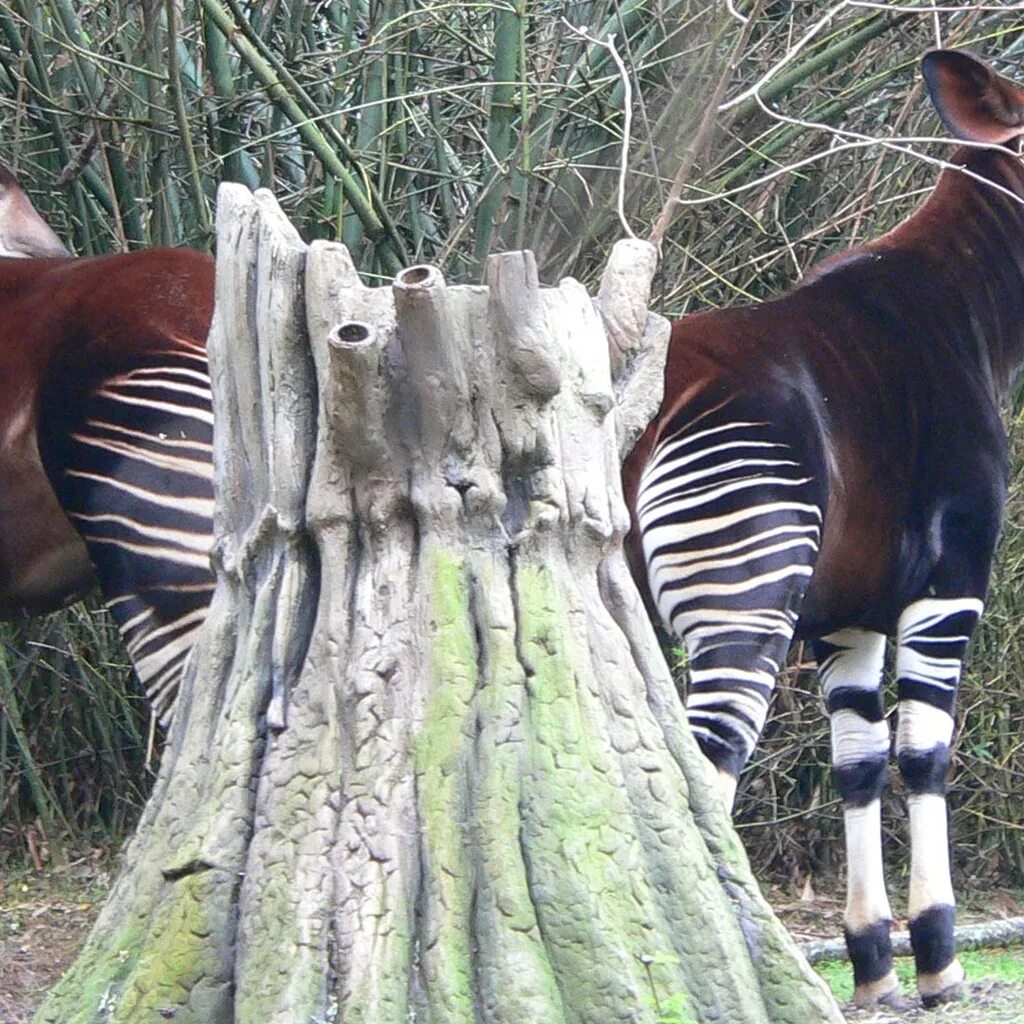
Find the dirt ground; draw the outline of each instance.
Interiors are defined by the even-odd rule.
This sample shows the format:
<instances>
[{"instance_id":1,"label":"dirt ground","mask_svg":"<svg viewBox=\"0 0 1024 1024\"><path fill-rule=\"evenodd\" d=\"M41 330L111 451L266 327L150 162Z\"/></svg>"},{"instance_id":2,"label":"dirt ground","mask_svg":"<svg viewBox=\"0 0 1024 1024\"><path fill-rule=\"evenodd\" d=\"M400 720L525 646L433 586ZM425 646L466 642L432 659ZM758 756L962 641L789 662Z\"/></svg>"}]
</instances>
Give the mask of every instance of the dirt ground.
<instances>
[{"instance_id":1,"label":"dirt ground","mask_svg":"<svg viewBox=\"0 0 1024 1024\"><path fill-rule=\"evenodd\" d=\"M0 879L0 1024L28 1024L47 990L73 961L101 905L110 879L104 863L85 859L63 869L41 874L19 873ZM897 1024L901 1022L979 1024L1022 1024L1024 1020L1024 983L989 980L969 984L962 1001L926 1011L914 999L906 1009L857 1010L851 1006L843 1007L849 1024ZM831 900L790 901L775 892L768 895L798 941L841 935L841 905ZM967 908L960 916L966 921L1005 914L1006 898L995 893L986 906Z\"/></svg>"},{"instance_id":2,"label":"dirt ground","mask_svg":"<svg viewBox=\"0 0 1024 1024\"><path fill-rule=\"evenodd\" d=\"M19 871L0 874L0 1024L26 1024L49 988L71 963L84 941L106 893L111 878L98 857L79 859L66 867L39 874Z\"/></svg>"}]
</instances>

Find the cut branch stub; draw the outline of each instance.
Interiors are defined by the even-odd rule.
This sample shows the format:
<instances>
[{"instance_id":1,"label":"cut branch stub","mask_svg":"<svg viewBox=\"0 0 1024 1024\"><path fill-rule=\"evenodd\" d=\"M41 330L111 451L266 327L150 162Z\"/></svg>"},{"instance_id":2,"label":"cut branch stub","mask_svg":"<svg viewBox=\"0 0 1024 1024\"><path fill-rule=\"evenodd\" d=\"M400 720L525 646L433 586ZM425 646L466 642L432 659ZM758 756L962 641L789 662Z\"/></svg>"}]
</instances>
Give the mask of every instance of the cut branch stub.
<instances>
[{"instance_id":1,"label":"cut branch stub","mask_svg":"<svg viewBox=\"0 0 1024 1024\"><path fill-rule=\"evenodd\" d=\"M149 1021L157 1011L189 1024L292 1024L296 1022L656 1022L670 1013L699 1022L840 1021L839 1012L760 897L684 717L620 549L628 521L619 483L619 451L661 398L646 354L668 327L644 308L654 262L641 249L640 270L627 272L622 251L599 312L578 282L539 288L531 255L510 252L490 261L487 287L447 286L434 268L408 268L389 289L363 286L342 246L318 242L304 249L266 198L224 187L218 218L218 295L211 358L217 392L218 592L151 804L115 893L82 959L39 1016L44 1021ZM612 353L601 320L620 324Z\"/></svg>"},{"instance_id":2,"label":"cut branch stub","mask_svg":"<svg viewBox=\"0 0 1024 1024\"><path fill-rule=\"evenodd\" d=\"M380 362L384 354L382 340L373 326L361 321L350 321L333 327L328 335L330 373L336 384L336 393L343 397L328 410L340 443L349 453L353 463L365 467L373 467L386 455L386 441L383 431L388 398L386 374Z\"/></svg>"},{"instance_id":3,"label":"cut branch stub","mask_svg":"<svg viewBox=\"0 0 1024 1024\"><path fill-rule=\"evenodd\" d=\"M560 362L549 341L550 335L544 312L534 253L526 250L489 256L486 265L486 281L491 296L489 314L495 330L495 336L503 339L507 346L506 357L526 392L541 401L551 398L560 390L562 379Z\"/></svg>"}]
</instances>

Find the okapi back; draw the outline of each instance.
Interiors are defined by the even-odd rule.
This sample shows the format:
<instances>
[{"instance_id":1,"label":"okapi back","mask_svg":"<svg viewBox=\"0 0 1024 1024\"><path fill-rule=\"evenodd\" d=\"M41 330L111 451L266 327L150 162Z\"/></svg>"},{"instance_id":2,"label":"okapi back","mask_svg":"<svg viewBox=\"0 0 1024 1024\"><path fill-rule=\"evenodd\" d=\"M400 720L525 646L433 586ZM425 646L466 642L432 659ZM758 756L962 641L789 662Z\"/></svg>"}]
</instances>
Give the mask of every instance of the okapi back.
<instances>
[{"instance_id":1,"label":"okapi back","mask_svg":"<svg viewBox=\"0 0 1024 1024\"><path fill-rule=\"evenodd\" d=\"M905 602L933 565L939 542L928 530L940 502L952 514L971 507L979 490L996 495L995 507L1002 508L1006 444L999 412L1024 353L1024 172L1016 154L963 148L951 159L984 181L947 169L926 204L895 231L825 262L788 294L754 307L711 310L674 323L665 376L665 403L623 468L628 502L634 510L638 476L652 448L676 427L678 414L692 415L695 398L708 405L744 394L774 410L787 407L802 425L795 449L826 473L828 497L820 554L802 607L796 635L814 636L846 623L890 633ZM635 572L643 580L645 571L635 524L628 549ZM1000 523L974 523L983 543Z\"/></svg>"}]
</instances>

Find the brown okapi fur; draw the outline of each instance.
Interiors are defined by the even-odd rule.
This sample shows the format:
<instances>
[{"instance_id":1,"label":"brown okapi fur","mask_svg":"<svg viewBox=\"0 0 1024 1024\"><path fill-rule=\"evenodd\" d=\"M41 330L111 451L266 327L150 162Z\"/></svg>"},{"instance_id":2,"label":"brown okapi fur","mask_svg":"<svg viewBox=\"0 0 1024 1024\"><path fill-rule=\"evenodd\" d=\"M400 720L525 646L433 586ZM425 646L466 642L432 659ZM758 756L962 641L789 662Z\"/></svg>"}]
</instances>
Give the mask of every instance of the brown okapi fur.
<instances>
[{"instance_id":1,"label":"brown okapi fur","mask_svg":"<svg viewBox=\"0 0 1024 1024\"><path fill-rule=\"evenodd\" d=\"M182 343L204 348L213 307L213 262L209 256L186 249L161 249L80 259L71 258L5 168L0 168L0 382L0 539L0 618L51 610L79 598L96 584L93 562L54 491L60 484L63 443L85 414L92 394L103 381Z\"/></svg>"}]
</instances>

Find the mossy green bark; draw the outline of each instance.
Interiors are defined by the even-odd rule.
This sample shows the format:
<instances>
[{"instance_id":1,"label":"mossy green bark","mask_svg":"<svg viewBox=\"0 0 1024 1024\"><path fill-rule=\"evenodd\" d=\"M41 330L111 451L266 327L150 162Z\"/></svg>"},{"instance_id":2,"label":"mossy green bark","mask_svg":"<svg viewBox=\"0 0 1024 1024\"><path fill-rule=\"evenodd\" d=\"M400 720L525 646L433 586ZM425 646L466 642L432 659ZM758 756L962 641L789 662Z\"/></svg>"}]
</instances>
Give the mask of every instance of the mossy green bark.
<instances>
[{"instance_id":1,"label":"mossy green bark","mask_svg":"<svg viewBox=\"0 0 1024 1024\"><path fill-rule=\"evenodd\" d=\"M482 1007L487 1020L532 1019L575 1024L613 1019L629 1006L629 1019L655 1024L668 1007L682 1021L785 1021L769 1012L767 1000L744 937L743 909L721 879L721 861L685 823L688 783L670 753L658 747L658 731L643 707L618 709L632 725L610 724L615 679L600 680L601 672L636 672L610 650L616 626L601 608L595 582L576 579L563 554L503 556L471 547L462 555L428 542L420 561L431 591L426 603L428 696L414 752L423 831L426 914L421 950L432 1020L467 1021ZM715 928L692 929L693 920L715 920Z\"/></svg>"},{"instance_id":2,"label":"mossy green bark","mask_svg":"<svg viewBox=\"0 0 1024 1024\"><path fill-rule=\"evenodd\" d=\"M642 851L631 826L631 808L610 761L607 738L601 736L583 679L589 672L589 652L575 648L566 615L566 599L549 571L537 565L520 565L516 574L520 653L527 671L528 731L524 805L524 857L546 944L556 967L571 1021L596 1021L625 1005L635 1006L634 1020L656 1022L658 1001L682 990L685 984L675 951L663 930L644 868Z\"/></svg>"},{"instance_id":3,"label":"mossy green bark","mask_svg":"<svg viewBox=\"0 0 1024 1024\"><path fill-rule=\"evenodd\" d=\"M190 1024L214 1024L231 1021L231 986L226 968L224 944L210 940L218 928L221 909L230 904L237 880L212 869L174 882L147 927L130 925L109 938L109 945L102 949L91 948L61 981L64 998L51 1000L42 1008L37 1020L65 1024L123 1024L164 1019L171 1012L174 1020Z\"/></svg>"},{"instance_id":4,"label":"mossy green bark","mask_svg":"<svg viewBox=\"0 0 1024 1024\"><path fill-rule=\"evenodd\" d=\"M469 605L469 582L462 560L439 548L425 551L425 574L430 583L427 650L428 692L424 721L415 742L415 765L420 799L426 908L420 953L432 1020L471 1023L474 1019L472 953L470 948L471 876L466 830L468 824L467 745L471 740L470 702L477 683L475 639Z\"/></svg>"}]
</instances>

